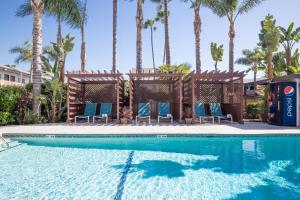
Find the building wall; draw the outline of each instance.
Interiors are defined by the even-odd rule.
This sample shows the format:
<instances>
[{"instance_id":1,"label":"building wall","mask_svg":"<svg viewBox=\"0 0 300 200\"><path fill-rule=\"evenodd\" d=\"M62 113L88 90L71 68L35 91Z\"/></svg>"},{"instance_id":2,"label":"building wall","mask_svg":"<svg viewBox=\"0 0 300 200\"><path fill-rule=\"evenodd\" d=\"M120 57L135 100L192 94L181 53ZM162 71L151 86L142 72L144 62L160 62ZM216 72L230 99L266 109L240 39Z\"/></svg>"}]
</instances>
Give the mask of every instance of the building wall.
<instances>
[{"instance_id":1,"label":"building wall","mask_svg":"<svg viewBox=\"0 0 300 200\"><path fill-rule=\"evenodd\" d=\"M8 67L4 66L0 66L0 86L9 86L14 85L21 86L26 84L29 83L30 79L30 74L26 72L20 71L17 69L9 69Z\"/></svg>"}]
</instances>

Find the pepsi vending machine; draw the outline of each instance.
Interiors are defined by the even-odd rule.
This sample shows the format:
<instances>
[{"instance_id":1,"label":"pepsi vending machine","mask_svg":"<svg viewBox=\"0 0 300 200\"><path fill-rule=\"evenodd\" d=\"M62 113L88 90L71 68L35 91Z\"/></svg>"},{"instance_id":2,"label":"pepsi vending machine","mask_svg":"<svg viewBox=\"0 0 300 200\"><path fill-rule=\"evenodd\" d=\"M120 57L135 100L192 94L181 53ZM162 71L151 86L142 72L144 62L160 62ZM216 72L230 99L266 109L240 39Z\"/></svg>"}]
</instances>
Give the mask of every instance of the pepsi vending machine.
<instances>
[{"instance_id":1,"label":"pepsi vending machine","mask_svg":"<svg viewBox=\"0 0 300 200\"><path fill-rule=\"evenodd\" d=\"M275 125L290 126L297 126L297 83L295 82L281 82L279 83L271 83L270 88L269 99L269 121L270 123Z\"/></svg>"}]
</instances>

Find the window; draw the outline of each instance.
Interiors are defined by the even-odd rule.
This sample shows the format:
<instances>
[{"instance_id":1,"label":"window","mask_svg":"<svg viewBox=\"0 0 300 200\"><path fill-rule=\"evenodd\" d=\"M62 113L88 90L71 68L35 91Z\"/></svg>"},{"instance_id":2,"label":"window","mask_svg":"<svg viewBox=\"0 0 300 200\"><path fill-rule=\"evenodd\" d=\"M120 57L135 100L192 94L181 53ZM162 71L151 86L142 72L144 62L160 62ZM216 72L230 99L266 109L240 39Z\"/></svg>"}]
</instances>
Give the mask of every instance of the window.
<instances>
[{"instance_id":1,"label":"window","mask_svg":"<svg viewBox=\"0 0 300 200\"><path fill-rule=\"evenodd\" d=\"M8 74L4 74L4 80L9 81L9 75Z\"/></svg>"},{"instance_id":2,"label":"window","mask_svg":"<svg viewBox=\"0 0 300 200\"><path fill-rule=\"evenodd\" d=\"M15 82L16 80L15 81L15 76L11 76L10 79L11 82Z\"/></svg>"},{"instance_id":3,"label":"window","mask_svg":"<svg viewBox=\"0 0 300 200\"><path fill-rule=\"evenodd\" d=\"M25 84L25 79L22 79L22 83Z\"/></svg>"}]
</instances>

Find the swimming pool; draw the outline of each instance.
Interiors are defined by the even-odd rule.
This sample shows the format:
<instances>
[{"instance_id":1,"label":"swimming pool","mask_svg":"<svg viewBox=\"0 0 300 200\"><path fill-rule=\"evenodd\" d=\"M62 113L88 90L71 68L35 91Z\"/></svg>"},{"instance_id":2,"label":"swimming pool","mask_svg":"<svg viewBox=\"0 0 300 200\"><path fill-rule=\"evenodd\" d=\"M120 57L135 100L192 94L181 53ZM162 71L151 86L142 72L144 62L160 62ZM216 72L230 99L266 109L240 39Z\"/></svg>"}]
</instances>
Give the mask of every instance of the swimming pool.
<instances>
[{"instance_id":1,"label":"swimming pool","mask_svg":"<svg viewBox=\"0 0 300 200\"><path fill-rule=\"evenodd\" d=\"M170 137L86 137L16 137L10 138L23 144L14 148L0 152L0 200L21 199L123 199L129 200L142 199L269 199L300 199L300 137L293 136L285 137L191 137L182 136Z\"/></svg>"}]
</instances>

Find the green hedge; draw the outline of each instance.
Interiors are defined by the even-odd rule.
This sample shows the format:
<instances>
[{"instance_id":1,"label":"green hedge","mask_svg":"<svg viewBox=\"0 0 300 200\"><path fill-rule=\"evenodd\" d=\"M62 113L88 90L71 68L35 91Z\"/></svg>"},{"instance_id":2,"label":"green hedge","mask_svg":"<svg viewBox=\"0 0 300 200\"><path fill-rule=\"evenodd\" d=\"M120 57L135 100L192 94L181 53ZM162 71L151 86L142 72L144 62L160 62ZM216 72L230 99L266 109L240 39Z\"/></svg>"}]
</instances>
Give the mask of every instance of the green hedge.
<instances>
[{"instance_id":1,"label":"green hedge","mask_svg":"<svg viewBox=\"0 0 300 200\"><path fill-rule=\"evenodd\" d=\"M17 105L22 93L22 88L9 86L10 87L4 87L0 88L0 125L4 125L17 123L16 122L16 115Z\"/></svg>"}]
</instances>

